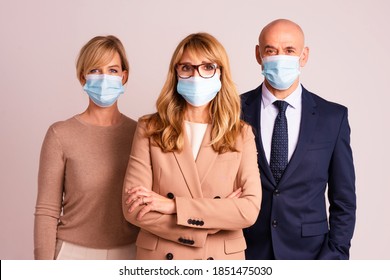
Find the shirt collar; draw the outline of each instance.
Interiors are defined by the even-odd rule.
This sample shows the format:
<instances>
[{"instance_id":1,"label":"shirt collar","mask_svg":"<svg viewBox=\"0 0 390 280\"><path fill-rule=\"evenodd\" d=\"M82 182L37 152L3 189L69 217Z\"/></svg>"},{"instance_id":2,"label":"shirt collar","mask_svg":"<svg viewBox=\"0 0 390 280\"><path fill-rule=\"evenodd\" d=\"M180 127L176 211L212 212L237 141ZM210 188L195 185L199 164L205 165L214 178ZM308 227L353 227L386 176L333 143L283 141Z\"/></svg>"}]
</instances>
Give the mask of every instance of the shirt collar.
<instances>
[{"instance_id":1,"label":"shirt collar","mask_svg":"<svg viewBox=\"0 0 390 280\"><path fill-rule=\"evenodd\" d=\"M300 83L299 84L295 91L292 92L288 97L283 100L289 103L288 104L294 108L296 108L300 106L301 102L302 91L302 87ZM267 88L263 82L262 87L262 98L263 108L265 108L270 105L277 100L278 100Z\"/></svg>"}]
</instances>

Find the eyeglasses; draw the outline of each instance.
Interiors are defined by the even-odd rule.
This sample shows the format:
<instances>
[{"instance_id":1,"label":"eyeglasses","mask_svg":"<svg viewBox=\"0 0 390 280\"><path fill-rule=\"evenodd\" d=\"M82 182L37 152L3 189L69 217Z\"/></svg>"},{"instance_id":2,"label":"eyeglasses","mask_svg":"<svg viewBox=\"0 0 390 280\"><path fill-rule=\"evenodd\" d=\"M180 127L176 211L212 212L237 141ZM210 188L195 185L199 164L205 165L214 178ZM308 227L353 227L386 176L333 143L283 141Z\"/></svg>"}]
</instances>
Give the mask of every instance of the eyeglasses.
<instances>
[{"instance_id":1,"label":"eyeglasses","mask_svg":"<svg viewBox=\"0 0 390 280\"><path fill-rule=\"evenodd\" d=\"M176 65L176 68L177 74L180 78L185 79L187 79L193 76L195 68L199 74L202 78L211 78L215 75L217 68L220 68L217 64L213 63L205 63L197 65L193 65L184 63L180 63Z\"/></svg>"}]
</instances>

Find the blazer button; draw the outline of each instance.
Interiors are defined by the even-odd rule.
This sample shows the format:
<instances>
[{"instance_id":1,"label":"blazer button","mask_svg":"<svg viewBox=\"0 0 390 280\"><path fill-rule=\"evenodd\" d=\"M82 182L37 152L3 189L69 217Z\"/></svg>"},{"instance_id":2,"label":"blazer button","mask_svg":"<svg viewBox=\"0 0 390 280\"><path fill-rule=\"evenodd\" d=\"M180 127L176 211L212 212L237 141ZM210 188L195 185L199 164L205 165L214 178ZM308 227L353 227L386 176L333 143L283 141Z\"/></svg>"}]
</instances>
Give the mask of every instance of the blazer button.
<instances>
[{"instance_id":1,"label":"blazer button","mask_svg":"<svg viewBox=\"0 0 390 280\"><path fill-rule=\"evenodd\" d=\"M189 224L193 224L193 220L192 219L188 219L187 222Z\"/></svg>"},{"instance_id":2,"label":"blazer button","mask_svg":"<svg viewBox=\"0 0 390 280\"><path fill-rule=\"evenodd\" d=\"M194 243L194 240L189 240L189 244L192 245L194 245L195 241Z\"/></svg>"},{"instance_id":3,"label":"blazer button","mask_svg":"<svg viewBox=\"0 0 390 280\"><path fill-rule=\"evenodd\" d=\"M199 224L201 226L205 225L204 224L204 221L200 221Z\"/></svg>"},{"instance_id":4,"label":"blazer button","mask_svg":"<svg viewBox=\"0 0 390 280\"><path fill-rule=\"evenodd\" d=\"M214 258L213 257L209 257L209 258L206 259L208 260L214 260Z\"/></svg>"},{"instance_id":5,"label":"blazer button","mask_svg":"<svg viewBox=\"0 0 390 280\"><path fill-rule=\"evenodd\" d=\"M278 224L278 221L277 220L273 220L272 223L272 227L276 228Z\"/></svg>"},{"instance_id":6,"label":"blazer button","mask_svg":"<svg viewBox=\"0 0 390 280\"><path fill-rule=\"evenodd\" d=\"M280 190L279 189L275 189L274 192L274 193L275 196L279 196L280 194Z\"/></svg>"},{"instance_id":7,"label":"blazer button","mask_svg":"<svg viewBox=\"0 0 390 280\"><path fill-rule=\"evenodd\" d=\"M221 199L221 197L219 196L215 196L214 199Z\"/></svg>"},{"instance_id":8,"label":"blazer button","mask_svg":"<svg viewBox=\"0 0 390 280\"><path fill-rule=\"evenodd\" d=\"M169 199L173 199L174 198L174 194L170 192L167 194L167 196Z\"/></svg>"},{"instance_id":9,"label":"blazer button","mask_svg":"<svg viewBox=\"0 0 390 280\"><path fill-rule=\"evenodd\" d=\"M166 256L167 261L168 260L172 260L173 258L173 254L171 253L167 253Z\"/></svg>"}]
</instances>

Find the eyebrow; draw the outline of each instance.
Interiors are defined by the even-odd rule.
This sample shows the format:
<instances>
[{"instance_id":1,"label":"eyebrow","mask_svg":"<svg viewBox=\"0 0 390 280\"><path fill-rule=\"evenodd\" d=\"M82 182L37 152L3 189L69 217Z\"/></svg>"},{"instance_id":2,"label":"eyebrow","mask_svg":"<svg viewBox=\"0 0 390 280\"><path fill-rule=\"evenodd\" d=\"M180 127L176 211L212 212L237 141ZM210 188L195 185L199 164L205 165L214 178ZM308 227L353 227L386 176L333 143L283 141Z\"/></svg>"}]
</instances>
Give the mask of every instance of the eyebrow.
<instances>
[{"instance_id":1,"label":"eyebrow","mask_svg":"<svg viewBox=\"0 0 390 280\"><path fill-rule=\"evenodd\" d=\"M288 46L283 49L293 50L295 50L297 49L293 46Z\"/></svg>"},{"instance_id":2,"label":"eyebrow","mask_svg":"<svg viewBox=\"0 0 390 280\"><path fill-rule=\"evenodd\" d=\"M282 48L284 49L295 50L297 49L293 46L288 46L286 47ZM270 45L267 45L263 48L265 49L269 48L274 49L278 49L274 46Z\"/></svg>"},{"instance_id":3,"label":"eyebrow","mask_svg":"<svg viewBox=\"0 0 390 280\"><path fill-rule=\"evenodd\" d=\"M207 61L203 61L199 64L197 65L206 64L213 64L214 62ZM189 62L179 62L179 64L183 64L194 65L196 65Z\"/></svg>"},{"instance_id":4,"label":"eyebrow","mask_svg":"<svg viewBox=\"0 0 390 280\"><path fill-rule=\"evenodd\" d=\"M271 45L266 45L265 44L264 49L268 48L277 49L277 48Z\"/></svg>"},{"instance_id":5,"label":"eyebrow","mask_svg":"<svg viewBox=\"0 0 390 280\"><path fill-rule=\"evenodd\" d=\"M112 68L119 68L122 66L116 65L110 65L107 67Z\"/></svg>"}]
</instances>

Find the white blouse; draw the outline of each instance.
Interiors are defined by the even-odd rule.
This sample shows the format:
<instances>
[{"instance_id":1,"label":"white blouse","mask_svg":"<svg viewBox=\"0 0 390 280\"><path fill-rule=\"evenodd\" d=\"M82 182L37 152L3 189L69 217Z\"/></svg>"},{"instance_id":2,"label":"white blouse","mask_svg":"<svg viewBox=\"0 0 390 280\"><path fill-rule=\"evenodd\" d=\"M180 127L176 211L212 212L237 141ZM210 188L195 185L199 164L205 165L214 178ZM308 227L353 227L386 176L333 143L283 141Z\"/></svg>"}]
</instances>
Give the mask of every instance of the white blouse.
<instances>
[{"instance_id":1,"label":"white blouse","mask_svg":"<svg viewBox=\"0 0 390 280\"><path fill-rule=\"evenodd\" d=\"M200 147L206 131L207 129L207 123L197 123L186 121L185 120L185 125L188 138L191 145L192 150L195 161L196 160Z\"/></svg>"}]
</instances>

